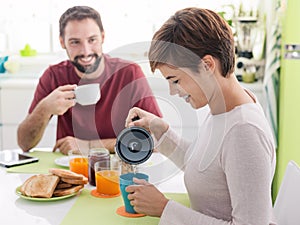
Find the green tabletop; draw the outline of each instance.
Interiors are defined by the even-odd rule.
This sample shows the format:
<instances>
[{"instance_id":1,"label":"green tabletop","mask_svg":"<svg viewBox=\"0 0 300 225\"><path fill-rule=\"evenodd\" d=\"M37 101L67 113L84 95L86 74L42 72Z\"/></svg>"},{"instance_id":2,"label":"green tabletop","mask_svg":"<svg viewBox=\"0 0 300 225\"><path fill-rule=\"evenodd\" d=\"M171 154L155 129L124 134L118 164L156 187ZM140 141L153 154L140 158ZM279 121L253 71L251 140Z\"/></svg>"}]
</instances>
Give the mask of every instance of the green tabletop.
<instances>
[{"instance_id":1,"label":"green tabletop","mask_svg":"<svg viewBox=\"0 0 300 225\"><path fill-rule=\"evenodd\" d=\"M90 192L91 190L84 189L80 195L75 197L78 198L60 225L90 225L94 224L115 225L153 225L159 223L159 218L147 216L135 218L129 218L121 216L116 213L117 208L123 205L123 201L121 196L113 198L98 198L91 195ZM171 193L167 193L166 196L170 199L179 202L184 205L189 206L189 202L187 194Z\"/></svg>"},{"instance_id":2,"label":"green tabletop","mask_svg":"<svg viewBox=\"0 0 300 225\"><path fill-rule=\"evenodd\" d=\"M49 168L67 168L55 164L54 160L57 158L65 156L62 153L58 152L34 151L34 152L30 152L29 155L39 158L38 162L22 165L9 168L6 170L7 172L20 173L33 173L35 174L48 173Z\"/></svg>"}]
</instances>

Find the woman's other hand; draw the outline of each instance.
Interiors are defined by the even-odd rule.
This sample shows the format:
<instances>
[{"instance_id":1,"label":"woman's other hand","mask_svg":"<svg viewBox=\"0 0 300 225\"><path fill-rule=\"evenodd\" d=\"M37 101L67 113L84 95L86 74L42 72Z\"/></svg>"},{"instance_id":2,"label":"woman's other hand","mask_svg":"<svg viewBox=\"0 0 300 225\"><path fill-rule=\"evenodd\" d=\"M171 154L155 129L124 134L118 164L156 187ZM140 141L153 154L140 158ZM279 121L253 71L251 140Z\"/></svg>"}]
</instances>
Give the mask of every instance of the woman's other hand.
<instances>
[{"instance_id":1,"label":"woman's other hand","mask_svg":"<svg viewBox=\"0 0 300 225\"><path fill-rule=\"evenodd\" d=\"M126 188L126 191L130 193L129 195L128 193L128 200L129 198L131 204L136 212L139 213L145 214L151 216L160 217L165 207L168 202L168 200L154 185L149 183L145 180L141 179L133 178L133 181L137 184L135 185L131 185Z\"/></svg>"}]
</instances>

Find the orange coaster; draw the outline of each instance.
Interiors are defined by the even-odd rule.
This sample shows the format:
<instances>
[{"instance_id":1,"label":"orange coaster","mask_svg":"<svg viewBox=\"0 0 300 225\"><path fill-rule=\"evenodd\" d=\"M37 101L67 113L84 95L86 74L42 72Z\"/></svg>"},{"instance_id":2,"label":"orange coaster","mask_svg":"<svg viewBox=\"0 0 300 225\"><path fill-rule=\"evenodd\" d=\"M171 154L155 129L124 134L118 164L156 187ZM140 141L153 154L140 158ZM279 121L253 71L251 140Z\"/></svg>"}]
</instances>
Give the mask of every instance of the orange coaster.
<instances>
[{"instance_id":1,"label":"orange coaster","mask_svg":"<svg viewBox=\"0 0 300 225\"><path fill-rule=\"evenodd\" d=\"M126 212L125 210L125 206L120 206L122 207L119 207L116 211L117 214L125 217L135 218L137 217L141 217L145 216L145 214L141 214L135 213L136 214Z\"/></svg>"},{"instance_id":2,"label":"orange coaster","mask_svg":"<svg viewBox=\"0 0 300 225\"><path fill-rule=\"evenodd\" d=\"M120 193L113 195L107 195L99 194L95 188L94 190L93 190L90 192L92 196L100 198L111 198L120 196L121 193Z\"/></svg>"}]
</instances>

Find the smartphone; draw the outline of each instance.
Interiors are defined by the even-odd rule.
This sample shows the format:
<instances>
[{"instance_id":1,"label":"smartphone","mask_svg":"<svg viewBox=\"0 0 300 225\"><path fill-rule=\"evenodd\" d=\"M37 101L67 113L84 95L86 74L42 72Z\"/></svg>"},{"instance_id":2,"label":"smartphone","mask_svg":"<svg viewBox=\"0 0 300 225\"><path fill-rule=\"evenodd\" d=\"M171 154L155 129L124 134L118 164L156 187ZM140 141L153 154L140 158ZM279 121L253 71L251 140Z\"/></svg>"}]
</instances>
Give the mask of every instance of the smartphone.
<instances>
[{"instance_id":1,"label":"smartphone","mask_svg":"<svg viewBox=\"0 0 300 225\"><path fill-rule=\"evenodd\" d=\"M4 151L0 151L0 166L7 167L7 168L20 165L37 162L39 161L39 159L35 157L33 157L21 152L9 150L2 150Z\"/></svg>"}]
</instances>

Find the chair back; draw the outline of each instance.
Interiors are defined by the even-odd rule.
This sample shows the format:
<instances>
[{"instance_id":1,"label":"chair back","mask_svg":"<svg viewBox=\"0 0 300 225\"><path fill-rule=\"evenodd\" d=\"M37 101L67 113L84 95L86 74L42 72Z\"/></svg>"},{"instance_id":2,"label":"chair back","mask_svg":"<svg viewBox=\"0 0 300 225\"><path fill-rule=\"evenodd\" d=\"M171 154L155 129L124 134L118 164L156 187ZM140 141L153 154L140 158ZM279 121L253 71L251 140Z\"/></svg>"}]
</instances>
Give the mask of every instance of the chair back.
<instances>
[{"instance_id":1,"label":"chair back","mask_svg":"<svg viewBox=\"0 0 300 225\"><path fill-rule=\"evenodd\" d=\"M274 205L274 215L276 219L278 225L300 225L300 169L298 165L293 161L289 161L277 196Z\"/></svg>"}]
</instances>

